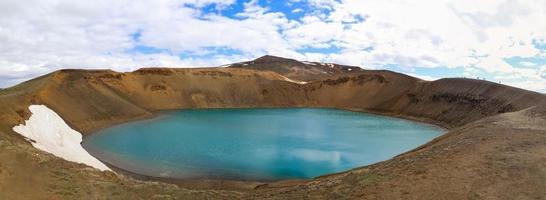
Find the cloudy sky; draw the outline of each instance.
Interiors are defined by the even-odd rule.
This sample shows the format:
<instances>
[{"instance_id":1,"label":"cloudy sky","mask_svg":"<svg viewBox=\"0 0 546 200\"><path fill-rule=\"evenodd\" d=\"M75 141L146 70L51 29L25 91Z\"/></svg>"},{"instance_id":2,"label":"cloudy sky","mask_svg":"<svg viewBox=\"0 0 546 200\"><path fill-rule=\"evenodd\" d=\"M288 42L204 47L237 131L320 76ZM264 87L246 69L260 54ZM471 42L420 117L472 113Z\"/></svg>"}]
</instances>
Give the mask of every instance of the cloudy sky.
<instances>
[{"instance_id":1,"label":"cloudy sky","mask_svg":"<svg viewBox=\"0 0 546 200\"><path fill-rule=\"evenodd\" d=\"M388 69L430 80L446 77L477 77L540 92L546 92L546 0L508 0L502 1L448 0L276 0L115 0L76 1L69 0L0 0L0 87L8 87L37 76L62 68L109 68L119 71L131 71L144 66L190 67L197 66L214 66L253 59L268 54L304 60L356 65L369 69Z\"/></svg>"}]
</instances>

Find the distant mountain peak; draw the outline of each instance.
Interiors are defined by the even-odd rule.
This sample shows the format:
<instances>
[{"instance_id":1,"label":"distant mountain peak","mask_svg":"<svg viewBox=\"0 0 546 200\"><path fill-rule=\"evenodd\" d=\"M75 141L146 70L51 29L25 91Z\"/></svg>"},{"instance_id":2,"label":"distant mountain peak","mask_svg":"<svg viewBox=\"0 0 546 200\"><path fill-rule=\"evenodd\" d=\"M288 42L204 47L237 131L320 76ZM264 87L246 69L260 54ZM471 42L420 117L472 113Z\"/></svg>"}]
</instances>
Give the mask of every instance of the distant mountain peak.
<instances>
[{"instance_id":1,"label":"distant mountain peak","mask_svg":"<svg viewBox=\"0 0 546 200\"><path fill-rule=\"evenodd\" d=\"M279 56L269 55L266 55L259 57L254 60L288 60L288 58L281 57Z\"/></svg>"},{"instance_id":2,"label":"distant mountain peak","mask_svg":"<svg viewBox=\"0 0 546 200\"><path fill-rule=\"evenodd\" d=\"M263 71L272 71L294 80L303 81L311 81L319 79L325 76L328 76L336 74L340 74L355 73L363 71L363 69L359 67L353 66L340 65L332 63L324 63L316 62L300 61L293 59L270 55L265 55L250 61L232 64L228 67L252 69Z\"/></svg>"}]
</instances>

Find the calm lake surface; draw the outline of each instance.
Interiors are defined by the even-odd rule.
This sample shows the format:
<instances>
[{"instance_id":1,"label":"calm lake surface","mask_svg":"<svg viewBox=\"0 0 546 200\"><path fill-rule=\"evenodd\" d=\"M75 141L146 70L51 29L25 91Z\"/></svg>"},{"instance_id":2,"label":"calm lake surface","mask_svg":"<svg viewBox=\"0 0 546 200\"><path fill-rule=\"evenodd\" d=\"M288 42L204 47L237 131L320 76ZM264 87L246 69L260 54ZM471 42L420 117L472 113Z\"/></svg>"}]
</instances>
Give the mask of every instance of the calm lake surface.
<instances>
[{"instance_id":1,"label":"calm lake surface","mask_svg":"<svg viewBox=\"0 0 546 200\"><path fill-rule=\"evenodd\" d=\"M275 180L291 178L309 178L330 173L338 172L388 159L394 156L417 147L427 142L443 133L443 129L430 125L394 118L362 113L331 109L289 108L291 109L193 109L164 112L156 119L132 122L112 127L86 137L82 144L92 155L116 166L140 174L159 177L228 179L245 180Z\"/></svg>"}]
</instances>

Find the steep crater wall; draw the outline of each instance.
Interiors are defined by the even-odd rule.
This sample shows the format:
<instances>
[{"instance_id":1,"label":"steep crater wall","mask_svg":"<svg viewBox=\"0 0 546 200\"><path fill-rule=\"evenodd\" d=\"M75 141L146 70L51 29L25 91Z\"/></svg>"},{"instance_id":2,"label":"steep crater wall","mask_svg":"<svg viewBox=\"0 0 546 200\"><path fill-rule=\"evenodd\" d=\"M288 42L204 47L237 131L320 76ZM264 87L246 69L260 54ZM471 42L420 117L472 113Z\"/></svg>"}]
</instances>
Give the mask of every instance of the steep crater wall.
<instances>
[{"instance_id":1,"label":"steep crater wall","mask_svg":"<svg viewBox=\"0 0 546 200\"><path fill-rule=\"evenodd\" d=\"M413 119L441 125L453 130L443 136L410 152L387 161L363 168L318 178L310 181L268 184L255 188L244 194L224 191L228 188L236 188L247 183L234 187L226 183L198 183L201 187L222 189L211 193L202 192L207 197L227 198L244 196L248 198L308 198L310 194L320 198L336 199L350 197L400 198L405 197L418 199L422 195L431 195L440 198L466 198L470 193L492 195L479 189L494 191L504 197L512 197L516 194L537 194L539 198L545 181L535 178L545 174L536 172L543 164L540 155L544 155L544 111L546 107L546 97L542 94L489 82L469 79L443 79L430 82L388 71L366 71L334 74L300 84L287 81L286 76L273 72L240 68L172 69L143 69L129 73L121 73L105 70L61 70L4 90L0 90L0 147L4 149L0 154L0 158L12 161L0 165L0 184L0 192L9 195L20 195L17 184L27 184L29 179L36 185L51 184L56 187L37 187L37 194L50 194L52 190L56 192L53 197L65 197L65 181L86 191L78 195L108 193L111 187L127 198L144 197L151 198L158 193L166 193L181 197L196 197L197 193L183 189L161 189L164 185L141 185L131 180L120 179L108 174L86 170L82 167L46 156L48 161L43 161L43 155L29 148L28 142L10 130L30 117L28 105L43 104L57 112L71 127L85 135L102 128L132 120L154 117L155 112L166 109L201 108L261 107L328 107L361 111ZM30 170L40 175L22 179ZM510 181L495 174L509 173ZM196 183L177 183L186 187L195 187ZM89 180L101 180L101 183L90 183ZM520 180L516 188L512 180ZM463 187L472 184L471 188Z\"/></svg>"}]
</instances>

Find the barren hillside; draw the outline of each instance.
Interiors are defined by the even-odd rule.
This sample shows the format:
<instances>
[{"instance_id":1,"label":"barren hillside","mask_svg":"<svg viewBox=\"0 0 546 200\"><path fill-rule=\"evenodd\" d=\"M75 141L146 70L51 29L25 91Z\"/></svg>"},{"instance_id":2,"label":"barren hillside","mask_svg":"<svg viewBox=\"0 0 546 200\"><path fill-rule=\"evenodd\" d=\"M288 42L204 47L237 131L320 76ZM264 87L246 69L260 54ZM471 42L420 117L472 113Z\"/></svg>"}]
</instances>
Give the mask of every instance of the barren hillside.
<instances>
[{"instance_id":1,"label":"barren hillside","mask_svg":"<svg viewBox=\"0 0 546 200\"><path fill-rule=\"evenodd\" d=\"M541 94L485 81L466 79L442 79L430 82L389 71L375 71L340 65L303 62L266 55L253 61L233 64L226 68L178 69L160 68L147 68L128 73L122 73L106 70L60 70L0 92L0 199L35 198L63 198L86 199L104 196L120 199L145 199L165 197L202 198L330 198L366 198L442 199L481 198L528 199L545 197L546 175L546 97ZM307 181L286 181L268 184L213 181L188 182L178 181L178 186L164 183L143 182L121 175L98 171L82 165L68 162L32 148L30 144L10 129L29 117L28 106L32 104L44 104L57 112L70 126L86 135L101 128L132 120L153 117L158 110L190 108L265 107L327 107L354 110L412 119L436 124L448 128L449 132L415 150L383 162L338 174L326 176ZM28 192L28 185L35 186L33 194Z\"/></svg>"}]
</instances>

